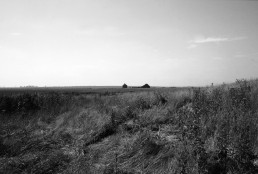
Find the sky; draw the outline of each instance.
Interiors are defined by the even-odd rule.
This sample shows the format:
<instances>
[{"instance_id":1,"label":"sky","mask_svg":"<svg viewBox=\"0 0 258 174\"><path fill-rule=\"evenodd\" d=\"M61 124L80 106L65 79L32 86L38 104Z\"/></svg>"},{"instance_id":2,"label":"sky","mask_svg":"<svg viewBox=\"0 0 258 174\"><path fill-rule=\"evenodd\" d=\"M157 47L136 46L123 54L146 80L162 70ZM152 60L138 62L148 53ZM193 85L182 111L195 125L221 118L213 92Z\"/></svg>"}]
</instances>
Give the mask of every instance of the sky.
<instances>
[{"instance_id":1,"label":"sky","mask_svg":"<svg viewBox=\"0 0 258 174\"><path fill-rule=\"evenodd\" d=\"M0 0L0 87L15 87L31 85L39 86L110 86L126 84L130 86L139 86L147 83L151 86L199 86L231 82L244 78L257 78L258 74L258 1L230 0L125 0Z\"/></svg>"}]
</instances>

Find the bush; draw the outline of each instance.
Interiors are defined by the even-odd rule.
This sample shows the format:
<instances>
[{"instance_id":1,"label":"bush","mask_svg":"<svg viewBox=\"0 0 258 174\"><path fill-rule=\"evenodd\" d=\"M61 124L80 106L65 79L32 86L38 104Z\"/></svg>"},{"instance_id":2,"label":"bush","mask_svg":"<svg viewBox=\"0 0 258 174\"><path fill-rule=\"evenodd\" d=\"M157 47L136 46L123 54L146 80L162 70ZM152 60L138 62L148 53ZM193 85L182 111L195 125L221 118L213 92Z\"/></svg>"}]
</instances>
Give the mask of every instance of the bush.
<instances>
[{"instance_id":1,"label":"bush","mask_svg":"<svg viewBox=\"0 0 258 174\"><path fill-rule=\"evenodd\" d=\"M252 173L258 169L253 164L253 160L257 158L255 154L254 150L257 145L257 138L258 134L257 127L257 114L252 113L251 96L251 88L246 81L239 81L238 79L236 88L230 88L229 90L219 87L211 91L204 89L198 89L194 91L192 102L194 112L192 115L181 111L178 113L181 118L181 125L184 125L185 129L181 130L183 134L184 141L190 141L195 152L197 162L200 166L199 171L202 173L207 170L209 174L215 171L222 173L232 172L233 173L246 173L250 172ZM207 153L207 147L204 146L211 137L216 147L209 147L211 151Z\"/></svg>"}]
</instances>

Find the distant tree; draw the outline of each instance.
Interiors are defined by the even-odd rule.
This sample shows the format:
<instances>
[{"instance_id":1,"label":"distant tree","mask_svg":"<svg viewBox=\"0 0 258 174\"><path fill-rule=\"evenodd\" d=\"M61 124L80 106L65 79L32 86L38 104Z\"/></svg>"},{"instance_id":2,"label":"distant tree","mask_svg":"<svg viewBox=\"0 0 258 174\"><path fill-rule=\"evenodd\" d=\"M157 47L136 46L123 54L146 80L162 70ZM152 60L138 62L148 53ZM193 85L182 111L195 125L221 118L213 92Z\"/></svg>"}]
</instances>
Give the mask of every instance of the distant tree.
<instances>
[{"instance_id":1,"label":"distant tree","mask_svg":"<svg viewBox=\"0 0 258 174\"><path fill-rule=\"evenodd\" d=\"M127 88L128 87L125 83L124 85L123 83L122 88Z\"/></svg>"},{"instance_id":2,"label":"distant tree","mask_svg":"<svg viewBox=\"0 0 258 174\"><path fill-rule=\"evenodd\" d=\"M146 84L142 86L140 87L142 88L149 88L151 87L147 84Z\"/></svg>"}]
</instances>

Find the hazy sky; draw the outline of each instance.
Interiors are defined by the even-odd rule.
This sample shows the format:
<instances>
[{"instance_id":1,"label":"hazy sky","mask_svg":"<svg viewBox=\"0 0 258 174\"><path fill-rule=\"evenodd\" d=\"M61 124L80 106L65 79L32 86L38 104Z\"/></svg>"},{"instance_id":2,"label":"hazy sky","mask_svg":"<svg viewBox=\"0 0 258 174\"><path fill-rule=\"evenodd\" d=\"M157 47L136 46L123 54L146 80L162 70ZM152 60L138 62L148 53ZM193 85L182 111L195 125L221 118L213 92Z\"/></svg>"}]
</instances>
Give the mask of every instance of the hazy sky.
<instances>
[{"instance_id":1,"label":"hazy sky","mask_svg":"<svg viewBox=\"0 0 258 174\"><path fill-rule=\"evenodd\" d=\"M258 76L258 1L223 0L163 0L0 0L0 86L23 86L27 85L48 86L121 85L125 83L129 85L142 85L147 83L153 86L173 86L206 85L213 83L231 82L238 78L253 78Z\"/></svg>"}]
</instances>

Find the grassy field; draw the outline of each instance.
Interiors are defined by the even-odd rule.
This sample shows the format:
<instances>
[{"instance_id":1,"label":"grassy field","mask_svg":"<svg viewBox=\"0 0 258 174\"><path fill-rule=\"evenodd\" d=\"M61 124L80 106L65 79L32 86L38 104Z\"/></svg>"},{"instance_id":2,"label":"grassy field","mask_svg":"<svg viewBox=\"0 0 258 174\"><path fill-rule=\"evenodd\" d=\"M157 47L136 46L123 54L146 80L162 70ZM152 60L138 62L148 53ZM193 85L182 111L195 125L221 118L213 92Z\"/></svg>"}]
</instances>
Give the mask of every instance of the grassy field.
<instances>
[{"instance_id":1,"label":"grassy field","mask_svg":"<svg viewBox=\"0 0 258 174\"><path fill-rule=\"evenodd\" d=\"M198 88L152 88L148 89L130 88L126 89L112 88L91 89L82 87L76 88L30 88L0 89L0 173L28 173L45 174L49 173L76 174L156 174L216 174L253 174L258 173L258 129L258 80L238 80L235 84Z\"/></svg>"},{"instance_id":2,"label":"grassy field","mask_svg":"<svg viewBox=\"0 0 258 174\"><path fill-rule=\"evenodd\" d=\"M87 86L83 86L79 87L26 87L6 88L0 88L0 94L12 94L31 93L49 93L51 92L65 94L75 94L73 95L79 94L77 95L86 94L108 94L106 95L113 94L122 93L126 92L130 92L149 91L147 90L152 91L159 88L160 87L148 88L138 88L134 87L126 88L122 88L119 86L108 86L104 87L98 86L91 86L93 87Z\"/></svg>"}]
</instances>

